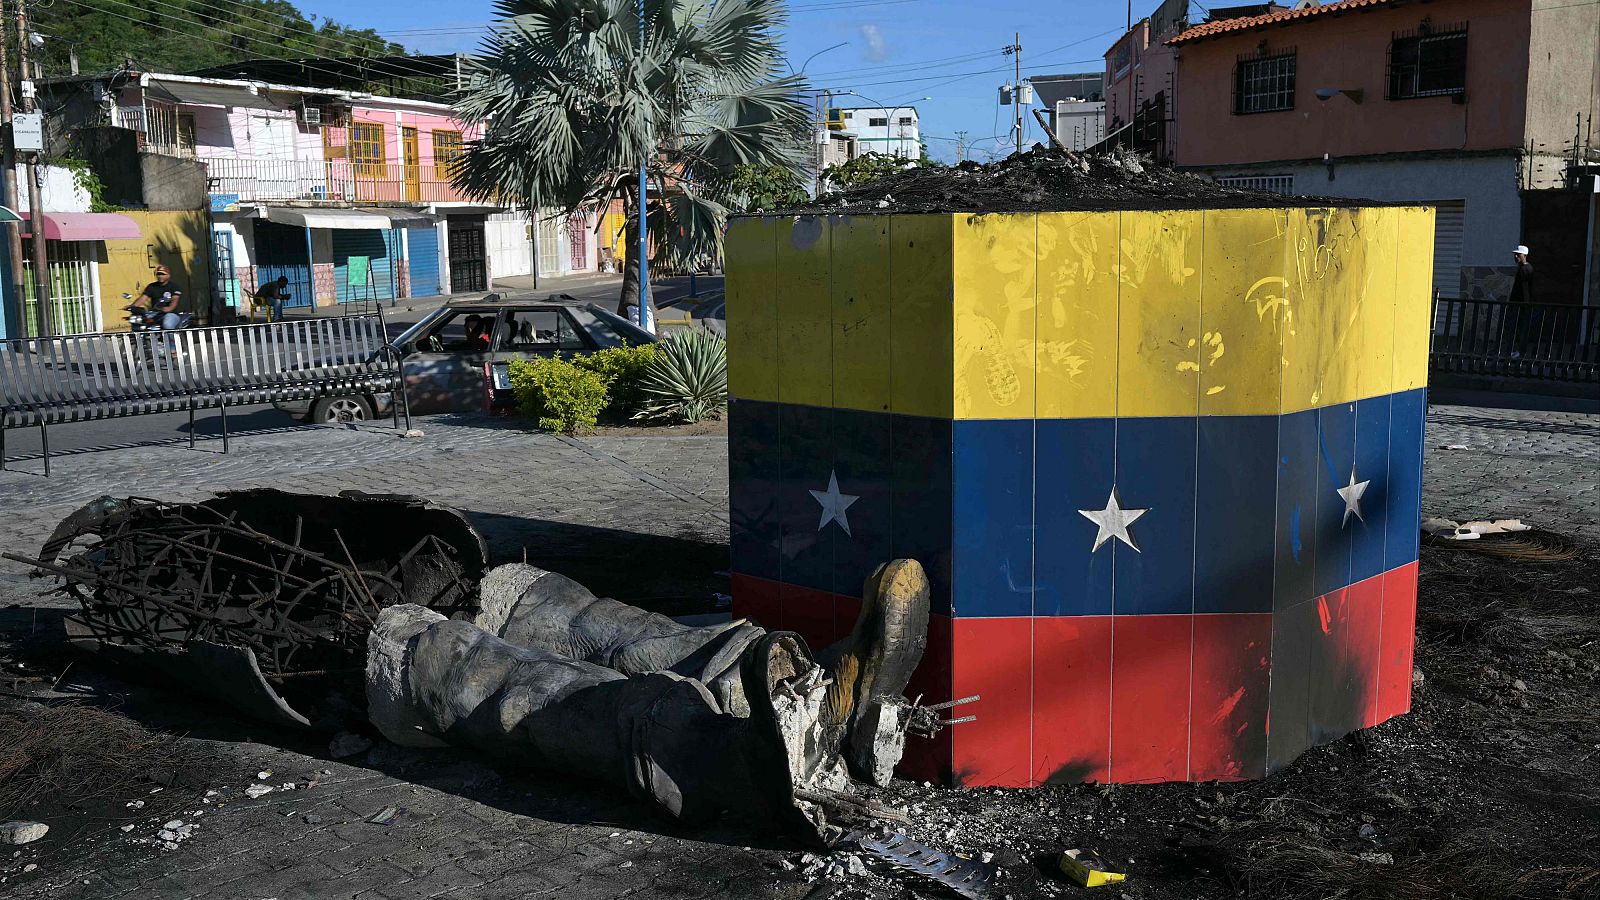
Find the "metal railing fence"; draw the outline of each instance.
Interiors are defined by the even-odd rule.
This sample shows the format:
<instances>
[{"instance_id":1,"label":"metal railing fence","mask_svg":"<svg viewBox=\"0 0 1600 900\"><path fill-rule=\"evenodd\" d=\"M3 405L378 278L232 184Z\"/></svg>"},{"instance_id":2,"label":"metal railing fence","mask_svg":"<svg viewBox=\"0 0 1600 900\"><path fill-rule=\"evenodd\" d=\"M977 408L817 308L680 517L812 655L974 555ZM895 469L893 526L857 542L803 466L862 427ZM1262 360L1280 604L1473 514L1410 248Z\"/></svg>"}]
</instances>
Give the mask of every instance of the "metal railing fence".
<instances>
[{"instance_id":1,"label":"metal railing fence","mask_svg":"<svg viewBox=\"0 0 1600 900\"><path fill-rule=\"evenodd\" d=\"M1439 297L1435 299L1430 366L1434 372L1467 375L1512 377L1565 382L1600 382L1600 308L1574 305L1512 302Z\"/></svg>"}]
</instances>

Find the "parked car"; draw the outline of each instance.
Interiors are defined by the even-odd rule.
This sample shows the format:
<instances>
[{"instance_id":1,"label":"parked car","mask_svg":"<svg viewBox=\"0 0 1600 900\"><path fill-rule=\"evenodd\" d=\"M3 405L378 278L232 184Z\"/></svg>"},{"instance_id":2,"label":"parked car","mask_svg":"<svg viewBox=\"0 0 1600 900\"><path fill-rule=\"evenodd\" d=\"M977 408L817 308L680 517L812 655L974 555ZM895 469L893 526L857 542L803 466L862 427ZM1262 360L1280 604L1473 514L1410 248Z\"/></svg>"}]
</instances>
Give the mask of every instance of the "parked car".
<instances>
[{"instance_id":1,"label":"parked car","mask_svg":"<svg viewBox=\"0 0 1600 900\"><path fill-rule=\"evenodd\" d=\"M484 410L490 373L498 369L503 378L504 364L512 360L592 352L604 348L655 342L656 336L596 304L578 305L576 301L562 302L557 299L507 299L492 294L486 297L448 302L399 335L391 344L402 354L407 394L413 415ZM390 415L389 394L378 394L280 402L277 407L313 422L359 421Z\"/></svg>"}]
</instances>

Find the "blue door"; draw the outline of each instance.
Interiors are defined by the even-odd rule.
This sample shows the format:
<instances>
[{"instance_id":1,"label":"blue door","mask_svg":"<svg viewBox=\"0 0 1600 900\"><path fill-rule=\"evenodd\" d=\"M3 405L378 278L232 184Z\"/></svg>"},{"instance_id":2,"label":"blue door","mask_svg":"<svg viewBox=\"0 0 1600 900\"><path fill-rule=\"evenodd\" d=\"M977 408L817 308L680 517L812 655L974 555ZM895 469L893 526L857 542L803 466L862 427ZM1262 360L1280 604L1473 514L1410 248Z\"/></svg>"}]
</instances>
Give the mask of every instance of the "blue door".
<instances>
[{"instance_id":1,"label":"blue door","mask_svg":"<svg viewBox=\"0 0 1600 900\"><path fill-rule=\"evenodd\" d=\"M288 279L289 298L285 305L291 307L308 307L314 304L315 295L310 258L310 249L307 229L258 219L255 224L257 284L246 286L246 290L254 290L262 284L284 277Z\"/></svg>"},{"instance_id":2,"label":"blue door","mask_svg":"<svg viewBox=\"0 0 1600 900\"><path fill-rule=\"evenodd\" d=\"M332 232L332 242L336 295L340 303L356 300L393 300L396 296L393 259L397 256L396 232L392 229L339 229ZM369 284L351 284L350 257L365 257L371 264Z\"/></svg>"},{"instance_id":3,"label":"blue door","mask_svg":"<svg viewBox=\"0 0 1600 900\"><path fill-rule=\"evenodd\" d=\"M423 297L441 294L438 235L435 225L409 226L407 230L409 275L412 297Z\"/></svg>"}]
</instances>

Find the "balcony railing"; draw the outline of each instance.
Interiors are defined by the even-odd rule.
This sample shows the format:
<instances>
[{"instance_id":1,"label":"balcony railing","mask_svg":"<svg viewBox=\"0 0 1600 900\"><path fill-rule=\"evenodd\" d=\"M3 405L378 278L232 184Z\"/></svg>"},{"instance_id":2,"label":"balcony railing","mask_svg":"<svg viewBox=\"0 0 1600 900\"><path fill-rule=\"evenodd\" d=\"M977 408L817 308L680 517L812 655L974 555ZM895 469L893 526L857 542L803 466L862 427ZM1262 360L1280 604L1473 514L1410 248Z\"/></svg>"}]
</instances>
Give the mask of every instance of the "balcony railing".
<instances>
[{"instance_id":1,"label":"balcony railing","mask_svg":"<svg viewBox=\"0 0 1600 900\"><path fill-rule=\"evenodd\" d=\"M1435 307L1430 367L1436 372L1465 375L1493 376L1567 382L1600 382L1600 308L1572 305L1438 298Z\"/></svg>"},{"instance_id":2,"label":"balcony railing","mask_svg":"<svg viewBox=\"0 0 1600 900\"><path fill-rule=\"evenodd\" d=\"M238 194L240 201L299 201L341 203L424 203L462 201L469 199L446 178L439 176L432 166L353 162L348 160L274 160L201 157L207 166L212 193Z\"/></svg>"}]
</instances>

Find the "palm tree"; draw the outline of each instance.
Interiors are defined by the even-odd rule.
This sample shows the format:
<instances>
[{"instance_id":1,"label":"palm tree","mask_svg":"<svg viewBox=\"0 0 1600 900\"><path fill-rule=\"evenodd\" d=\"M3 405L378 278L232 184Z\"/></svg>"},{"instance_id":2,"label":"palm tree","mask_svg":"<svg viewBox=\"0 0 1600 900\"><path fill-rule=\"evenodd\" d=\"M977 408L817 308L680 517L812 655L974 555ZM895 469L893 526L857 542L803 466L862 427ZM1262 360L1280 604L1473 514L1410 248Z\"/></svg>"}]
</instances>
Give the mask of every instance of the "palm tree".
<instances>
[{"instance_id":1,"label":"palm tree","mask_svg":"<svg viewBox=\"0 0 1600 900\"><path fill-rule=\"evenodd\" d=\"M496 23L471 65L459 109L465 118L486 123L483 137L471 146L455 172L456 182L472 195L539 209L573 211L590 202L606 205L621 196L628 211L628 250L621 305L637 304L639 285L636 195L641 160L648 166L652 194L647 211L655 261L678 266L720 257L721 235L729 204L738 201L727 181L744 164L778 166L803 173L810 110L800 97L801 78L780 76L776 35L786 19L781 0L643 0L647 36L641 50L637 0L496 0Z\"/></svg>"}]
</instances>

